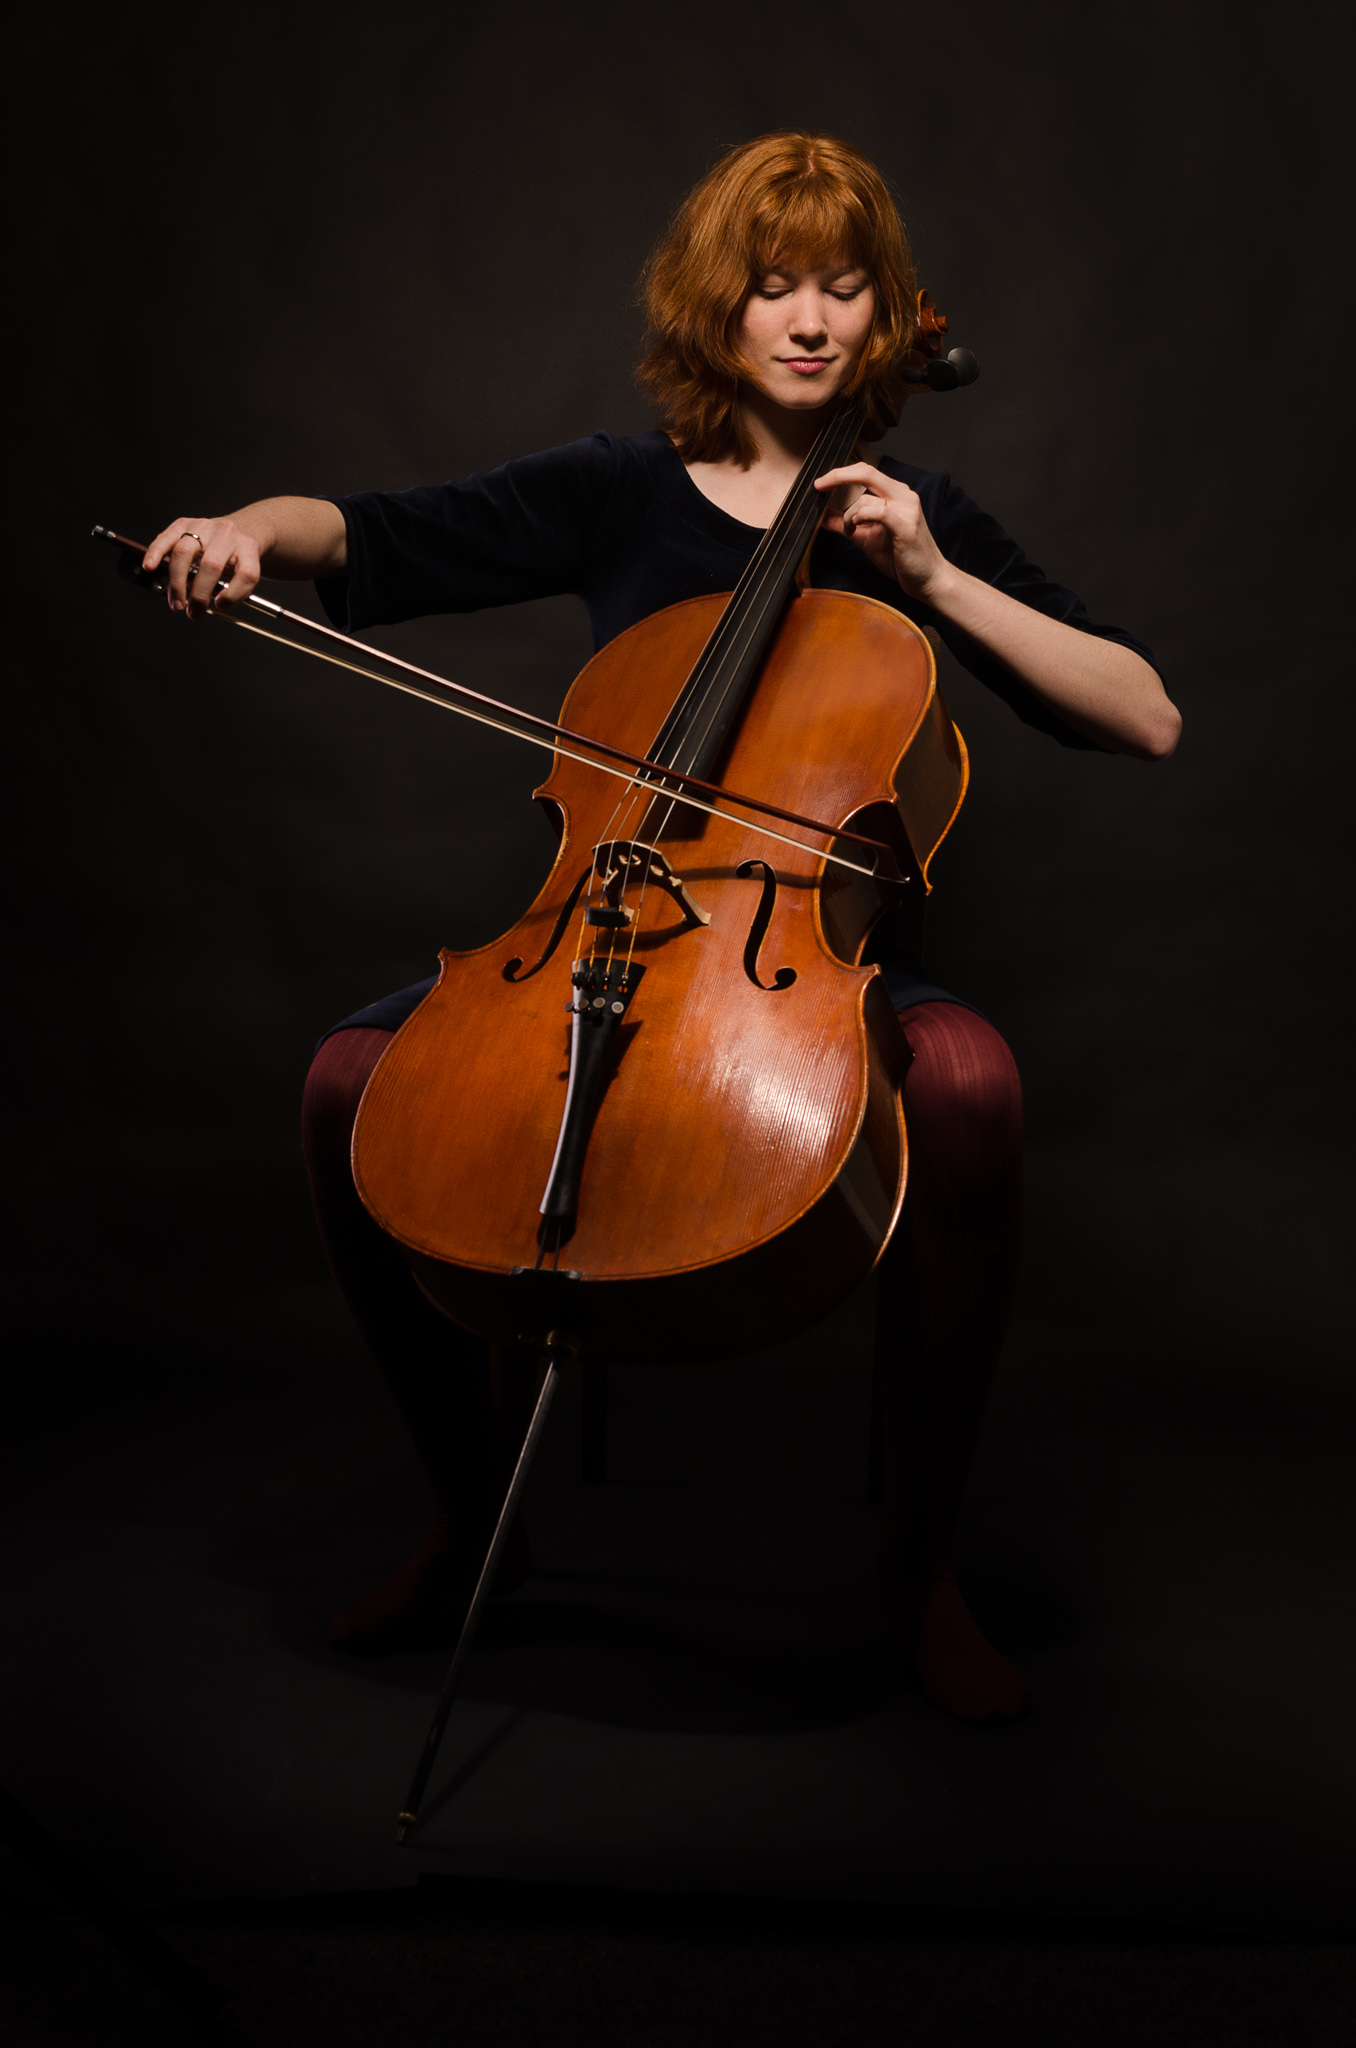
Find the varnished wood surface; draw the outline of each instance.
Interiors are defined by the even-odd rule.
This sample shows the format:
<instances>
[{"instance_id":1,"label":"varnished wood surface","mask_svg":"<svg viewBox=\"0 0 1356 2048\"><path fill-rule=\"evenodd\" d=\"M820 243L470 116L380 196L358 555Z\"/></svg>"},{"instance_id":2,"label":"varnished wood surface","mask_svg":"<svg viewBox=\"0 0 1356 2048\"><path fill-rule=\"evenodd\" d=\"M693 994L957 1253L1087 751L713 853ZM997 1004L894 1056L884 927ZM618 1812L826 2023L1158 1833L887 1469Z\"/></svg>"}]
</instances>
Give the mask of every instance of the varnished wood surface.
<instances>
[{"instance_id":1,"label":"varnished wood surface","mask_svg":"<svg viewBox=\"0 0 1356 2048\"><path fill-rule=\"evenodd\" d=\"M646 892L634 949L647 974L621 1029L613 1071L593 1125L576 1223L559 1263L582 1274L589 1307L576 1313L594 1350L700 1351L705 1318L726 1315L725 1351L771 1341L820 1314L879 1257L902 1200L906 1148L894 1088L902 1048L875 970L851 965L881 899L869 882L855 899L838 888L820 917L820 859L689 808L615 815L625 785L560 759L539 794L559 807L565 826L555 867L514 932L471 953L443 953L440 983L400 1032L369 1083L354 1135L354 1180L376 1220L413 1253L420 1282L447 1311L492 1337L540 1336L557 1315L550 1289L509 1278L537 1260L538 1209L557 1139L568 1071L570 964L579 947L579 909L547 967L521 982L504 978L508 960L536 961L595 843L619 834L657 842L711 923L693 929L668 895ZM807 590L796 598L720 763L720 779L844 826L868 806L895 803L897 771L912 742L939 759L911 769L911 782L933 795L919 808L924 841L941 814L948 771L955 811L959 763L924 637L894 611L848 594ZM564 722L643 753L720 615L725 599L717 596L670 608L620 635L581 672L566 701ZM763 882L734 872L749 857L773 863L778 897L758 961L761 980L794 968L795 984L782 991L755 987L743 961Z\"/></svg>"}]
</instances>

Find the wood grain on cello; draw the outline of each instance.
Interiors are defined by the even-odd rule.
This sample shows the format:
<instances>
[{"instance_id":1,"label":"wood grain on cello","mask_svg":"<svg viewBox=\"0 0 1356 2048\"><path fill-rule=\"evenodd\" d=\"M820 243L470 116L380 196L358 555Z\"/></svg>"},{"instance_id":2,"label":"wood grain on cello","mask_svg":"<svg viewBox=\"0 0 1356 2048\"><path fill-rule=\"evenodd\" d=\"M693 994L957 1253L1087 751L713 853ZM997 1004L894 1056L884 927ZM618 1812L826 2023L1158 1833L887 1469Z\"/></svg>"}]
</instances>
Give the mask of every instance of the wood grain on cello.
<instances>
[{"instance_id":1,"label":"wood grain on cello","mask_svg":"<svg viewBox=\"0 0 1356 2048\"><path fill-rule=\"evenodd\" d=\"M408 1251L418 1282L443 1311L488 1338L539 1344L557 1327L594 1354L719 1355L768 1344L817 1319L870 1270L886 1245L904 1195L908 1148L895 1086L906 1051L877 970L856 964L881 909L901 897L920 941L926 864L964 796L965 751L937 693L933 654L922 632L895 610L854 594L801 588L795 573L823 504L807 491L766 539L735 596L694 599L642 620L603 649L575 681L562 716L573 732L601 733L621 749L693 769L893 843L898 872L873 879L824 865L831 839L774 854L734 818L696 812L677 791L640 777L620 801L584 764L564 759L537 794L561 819L561 850L543 890L512 933L469 954L443 953L440 983L400 1031L368 1086L354 1131L354 1181L376 1221ZM618 1013L591 1100L581 1105L580 989L584 1006ZM553 1166L571 1126L582 1165L565 1206L550 1202ZM801 474L807 484L826 466L819 446Z\"/></svg>"}]
</instances>

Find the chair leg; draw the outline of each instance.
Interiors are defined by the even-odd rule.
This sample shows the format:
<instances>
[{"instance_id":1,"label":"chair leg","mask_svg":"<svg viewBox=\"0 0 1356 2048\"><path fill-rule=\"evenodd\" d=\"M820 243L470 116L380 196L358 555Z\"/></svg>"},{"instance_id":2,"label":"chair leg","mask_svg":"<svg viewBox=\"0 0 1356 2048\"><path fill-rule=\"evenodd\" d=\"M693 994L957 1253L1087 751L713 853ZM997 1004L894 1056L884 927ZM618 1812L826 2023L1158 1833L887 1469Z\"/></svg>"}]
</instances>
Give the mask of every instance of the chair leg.
<instances>
[{"instance_id":1,"label":"chair leg","mask_svg":"<svg viewBox=\"0 0 1356 2048\"><path fill-rule=\"evenodd\" d=\"M587 1484L605 1484L607 1477L607 1438L608 1364L604 1358L586 1358L582 1364L581 1478Z\"/></svg>"}]
</instances>

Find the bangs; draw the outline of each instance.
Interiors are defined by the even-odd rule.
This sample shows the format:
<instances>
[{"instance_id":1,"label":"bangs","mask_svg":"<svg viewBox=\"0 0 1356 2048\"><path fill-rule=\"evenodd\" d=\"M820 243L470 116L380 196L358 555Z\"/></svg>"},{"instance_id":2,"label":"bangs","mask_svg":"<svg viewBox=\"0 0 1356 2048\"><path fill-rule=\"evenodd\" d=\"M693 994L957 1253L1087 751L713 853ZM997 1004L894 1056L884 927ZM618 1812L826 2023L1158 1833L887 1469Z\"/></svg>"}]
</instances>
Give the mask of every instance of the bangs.
<instances>
[{"instance_id":1,"label":"bangs","mask_svg":"<svg viewBox=\"0 0 1356 2048\"><path fill-rule=\"evenodd\" d=\"M768 192L750 224L749 267L751 281L785 265L806 270L824 268L837 261L875 273L876 240L861 208L835 178L823 173L789 179L784 188Z\"/></svg>"},{"instance_id":2,"label":"bangs","mask_svg":"<svg viewBox=\"0 0 1356 2048\"><path fill-rule=\"evenodd\" d=\"M867 407L863 438L878 438L898 417L897 372L914 343L918 327L918 297L908 241L895 201L879 172L851 146L831 137L779 131L729 151L688 196L647 266L643 286L651 339L638 373L671 437L686 459L718 460L731 453L746 467L756 452L740 411L739 388L750 372L739 351L739 326L743 307L759 279L780 266L815 270L838 262L867 271L875 294L872 329L851 387Z\"/></svg>"}]
</instances>

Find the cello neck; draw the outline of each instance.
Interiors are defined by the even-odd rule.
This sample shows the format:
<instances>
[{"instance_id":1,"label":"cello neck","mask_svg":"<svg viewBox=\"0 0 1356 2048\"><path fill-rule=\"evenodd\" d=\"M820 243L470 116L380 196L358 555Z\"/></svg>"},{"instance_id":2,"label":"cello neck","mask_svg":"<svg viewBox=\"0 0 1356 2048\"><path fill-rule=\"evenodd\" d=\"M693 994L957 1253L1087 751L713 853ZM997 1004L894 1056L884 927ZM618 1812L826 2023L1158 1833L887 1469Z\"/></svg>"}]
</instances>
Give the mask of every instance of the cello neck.
<instances>
[{"instance_id":1,"label":"cello neck","mask_svg":"<svg viewBox=\"0 0 1356 2048\"><path fill-rule=\"evenodd\" d=\"M765 533L653 745L648 757L687 775L706 777L781 619L800 565L825 512L825 499L814 488L814 479L848 459L860 432L865 408L851 400L826 422L775 517Z\"/></svg>"}]
</instances>

